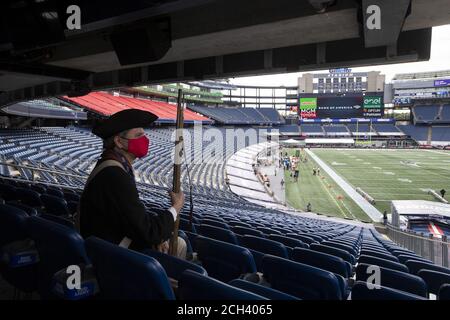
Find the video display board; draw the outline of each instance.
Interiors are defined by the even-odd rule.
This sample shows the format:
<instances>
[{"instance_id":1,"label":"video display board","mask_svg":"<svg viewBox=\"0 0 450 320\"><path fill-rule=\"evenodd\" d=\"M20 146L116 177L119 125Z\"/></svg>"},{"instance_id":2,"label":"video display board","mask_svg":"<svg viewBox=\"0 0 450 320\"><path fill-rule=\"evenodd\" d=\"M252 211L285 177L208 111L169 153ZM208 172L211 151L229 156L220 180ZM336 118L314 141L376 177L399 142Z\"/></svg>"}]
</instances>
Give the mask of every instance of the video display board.
<instances>
[{"instance_id":1,"label":"video display board","mask_svg":"<svg viewBox=\"0 0 450 320\"><path fill-rule=\"evenodd\" d=\"M299 98L299 115L301 119L312 119L335 118L381 118L384 114L384 103L382 94L378 93L365 93L367 94L349 95L342 96L332 95L326 95L304 96Z\"/></svg>"}]
</instances>

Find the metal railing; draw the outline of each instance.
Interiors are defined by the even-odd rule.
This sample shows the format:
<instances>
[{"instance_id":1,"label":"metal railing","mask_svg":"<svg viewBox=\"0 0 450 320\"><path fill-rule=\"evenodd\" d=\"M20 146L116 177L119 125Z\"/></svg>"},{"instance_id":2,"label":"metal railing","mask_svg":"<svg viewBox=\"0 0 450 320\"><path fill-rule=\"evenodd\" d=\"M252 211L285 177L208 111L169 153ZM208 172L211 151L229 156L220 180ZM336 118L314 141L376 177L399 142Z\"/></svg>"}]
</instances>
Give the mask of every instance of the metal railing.
<instances>
[{"instance_id":1,"label":"metal railing","mask_svg":"<svg viewBox=\"0 0 450 320\"><path fill-rule=\"evenodd\" d=\"M39 183L43 183L47 185L56 186L62 186L65 188L76 189L80 189L80 184L84 185L84 183L88 176L78 175L54 169L44 168L28 165L16 164L18 163L0 161L0 165L11 167L17 170L20 169L24 170L28 170L29 176L20 174L20 176L12 177L2 176L1 175L2 179L19 181L24 182L35 184ZM49 181L45 179L40 178L39 173L47 173L52 177L54 181ZM64 182L60 181L60 177L67 178Z\"/></svg>"},{"instance_id":2,"label":"metal railing","mask_svg":"<svg viewBox=\"0 0 450 320\"><path fill-rule=\"evenodd\" d=\"M435 238L431 234L429 238L421 234L410 231L402 230L391 225L387 225L387 236L393 241L399 245L410 250L440 266L449 267L450 264L449 260L450 252L450 243L445 235L440 239Z\"/></svg>"}]
</instances>

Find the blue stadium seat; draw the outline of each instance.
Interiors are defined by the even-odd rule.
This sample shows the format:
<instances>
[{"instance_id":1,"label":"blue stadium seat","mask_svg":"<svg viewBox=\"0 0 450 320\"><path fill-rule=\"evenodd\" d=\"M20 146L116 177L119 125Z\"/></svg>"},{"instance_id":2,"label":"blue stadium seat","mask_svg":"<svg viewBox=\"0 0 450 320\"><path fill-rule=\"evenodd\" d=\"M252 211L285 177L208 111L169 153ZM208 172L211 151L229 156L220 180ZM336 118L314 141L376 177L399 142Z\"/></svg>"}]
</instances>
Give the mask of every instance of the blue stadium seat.
<instances>
[{"instance_id":1,"label":"blue stadium seat","mask_svg":"<svg viewBox=\"0 0 450 320\"><path fill-rule=\"evenodd\" d=\"M339 257L353 265L357 262L356 261L355 257L351 255L351 254L344 250L325 245L319 244L315 244L315 243L310 245L310 249L317 251L326 253Z\"/></svg>"},{"instance_id":2,"label":"blue stadium seat","mask_svg":"<svg viewBox=\"0 0 450 320\"><path fill-rule=\"evenodd\" d=\"M183 274L179 283L179 295L182 300L268 300L262 296L240 289L207 276L194 272L190 270L186 270Z\"/></svg>"},{"instance_id":3,"label":"blue stadium seat","mask_svg":"<svg viewBox=\"0 0 450 320\"><path fill-rule=\"evenodd\" d=\"M42 185L37 184L33 184L29 187L33 190L41 194L43 194L47 192L47 188Z\"/></svg>"},{"instance_id":4,"label":"blue stadium seat","mask_svg":"<svg viewBox=\"0 0 450 320\"><path fill-rule=\"evenodd\" d=\"M233 244L239 244L239 243L235 235L232 231L204 224L200 224L197 228L199 234L210 238L226 242Z\"/></svg>"},{"instance_id":5,"label":"blue stadium seat","mask_svg":"<svg viewBox=\"0 0 450 320\"><path fill-rule=\"evenodd\" d=\"M17 201L9 201L8 204L15 207L20 209L24 211L30 216L34 216L38 215L38 210L30 206L24 204Z\"/></svg>"},{"instance_id":6,"label":"blue stadium seat","mask_svg":"<svg viewBox=\"0 0 450 320\"><path fill-rule=\"evenodd\" d=\"M171 278L177 280L181 279L181 274L186 270L191 270L199 273L204 275L208 275L205 269L199 265L170 255L155 251L151 250L144 250L142 253L152 257L158 261L164 269L167 275Z\"/></svg>"},{"instance_id":7,"label":"blue stadium seat","mask_svg":"<svg viewBox=\"0 0 450 320\"><path fill-rule=\"evenodd\" d=\"M262 232L264 235L277 234L281 235L282 233L271 228L267 227L256 227L257 230Z\"/></svg>"},{"instance_id":8,"label":"blue stadium seat","mask_svg":"<svg viewBox=\"0 0 450 320\"><path fill-rule=\"evenodd\" d=\"M62 225L75 230L75 224L73 221L66 218L49 214L40 214L39 217Z\"/></svg>"},{"instance_id":9,"label":"blue stadium seat","mask_svg":"<svg viewBox=\"0 0 450 320\"><path fill-rule=\"evenodd\" d=\"M54 187L51 187L47 188L47 192L46 190L47 195L50 195L61 198L64 198L64 193L60 190L54 188Z\"/></svg>"},{"instance_id":10,"label":"blue stadium seat","mask_svg":"<svg viewBox=\"0 0 450 320\"><path fill-rule=\"evenodd\" d=\"M35 251L33 242L27 241L28 237L26 230L26 222L29 216L23 211L10 205L0 204L0 273L7 282L21 291L29 293L37 290L37 264L39 257ZM16 242L17 248L14 248Z\"/></svg>"},{"instance_id":11,"label":"blue stadium seat","mask_svg":"<svg viewBox=\"0 0 450 320\"><path fill-rule=\"evenodd\" d=\"M301 233L297 235L299 235L306 236L311 238L316 241L316 242L321 243L323 240L322 236L317 235L312 233Z\"/></svg>"},{"instance_id":12,"label":"blue stadium seat","mask_svg":"<svg viewBox=\"0 0 450 320\"><path fill-rule=\"evenodd\" d=\"M240 227L247 228L251 230L253 230L251 225L250 224L238 221L231 221L227 224L233 228L236 227Z\"/></svg>"},{"instance_id":13,"label":"blue stadium seat","mask_svg":"<svg viewBox=\"0 0 450 320\"><path fill-rule=\"evenodd\" d=\"M380 267L380 285L382 286L400 290L424 297L428 297L427 287L426 283L419 277L408 273L396 270ZM356 269L356 280L366 282L370 275L372 274L367 272L367 270L370 266L369 264L359 263Z\"/></svg>"},{"instance_id":14,"label":"blue stadium seat","mask_svg":"<svg viewBox=\"0 0 450 320\"><path fill-rule=\"evenodd\" d=\"M281 243L277 241L272 240L249 235L245 235L240 238L240 243L244 246L250 250L254 258L258 272L262 270L262 259L265 254L269 254L285 258L289 258L288 248Z\"/></svg>"},{"instance_id":15,"label":"blue stadium seat","mask_svg":"<svg viewBox=\"0 0 450 320\"><path fill-rule=\"evenodd\" d=\"M418 276L424 280L428 287L429 292L438 295L440 289L442 285L446 284L450 284L450 273L445 273L437 271L429 270L425 269L421 269L417 274Z\"/></svg>"},{"instance_id":16,"label":"blue stadium seat","mask_svg":"<svg viewBox=\"0 0 450 320\"><path fill-rule=\"evenodd\" d=\"M419 271L423 269L441 272L443 273L450 274L450 269L445 267L438 266L434 264L426 263L421 261L413 260L407 260L405 263L408 268L410 273L417 275Z\"/></svg>"},{"instance_id":17,"label":"blue stadium seat","mask_svg":"<svg viewBox=\"0 0 450 320\"><path fill-rule=\"evenodd\" d=\"M410 255L417 256L414 252L407 249L400 248L396 246L395 249L391 250L393 249L389 250L392 254L396 256L403 255Z\"/></svg>"},{"instance_id":18,"label":"blue stadium seat","mask_svg":"<svg viewBox=\"0 0 450 320\"><path fill-rule=\"evenodd\" d=\"M38 217L30 217L27 221L27 229L30 236L35 242L39 254L40 260L38 267L38 291L42 299L55 298L53 291L53 284L52 279L55 273L72 265L90 265L84 246L84 241L80 235L74 230L57 223Z\"/></svg>"},{"instance_id":19,"label":"blue stadium seat","mask_svg":"<svg viewBox=\"0 0 450 320\"><path fill-rule=\"evenodd\" d=\"M269 254L285 258L289 258L289 256L286 247L281 243L277 241L272 240L249 235L241 237L241 244L247 248L261 252L265 254Z\"/></svg>"},{"instance_id":20,"label":"blue stadium seat","mask_svg":"<svg viewBox=\"0 0 450 320\"><path fill-rule=\"evenodd\" d=\"M340 275L345 278L349 278L351 275L351 265L345 261L341 258L328 254L308 249L300 248L295 248L292 253L291 260L301 263L306 264L332 272L336 274Z\"/></svg>"},{"instance_id":21,"label":"blue stadium seat","mask_svg":"<svg viewBox=\"0 0 450 320\"><path fill-rule=\"evenodd\" d=\"M42 194L40 197L41 201L45 208L45 211L49 214L51 214L57 216L67 216L70 214L66 200L63 198L52 195L46 194Z\"/></svg>"},{"instance_id":22,"label":"blue stadium seat","mask_svg":"<svg viewBox=\"0 0 450 320\"><path fill-rule=\"evenodd\" d=\"M401 254L403 255L398 255L397 258L398 258L400 263L404 264L407 262L405 261L412 260L420 261L422 262L432 264L432 261L429 260L416 255L405 255Z\"/></svg>"},{"instance_id":23,"label":"blue stadium seat","mask_svg":"<svg viewBox=\"0 0 450 320\"><path fill-rule=\"evenodd\" d=\"M274 289L272 288L261 285L248 281L240 279L236 279L229 282L229 284L233 286L253 293L264 297L271 300L299 300L299 298L293 296Z\"/></svg>"},{"instance_id":24,"label":"blue stadium seat","mask_svg":"<svg viewBox=\"0 0 450 320\"><path fill-rule=\"evenodd\" d=\"M387 254L372 250L364 249L362 250L361 250L360 254L363 255L371 256L388 260L395 262L399 262L399 259L396 257L390 254Z\"/></svg>"},{"instance_id":25,"label":"blue stadium seat","mask_svg":"<svg viewBox=\"0 0 450 320\"><path fill-rule=\"evenodd\" d=\"M95 237L89 237L86 241L86 250L94 266L100 289L99 297L103 299L138 300L148 300L152 299L163 300L174 300L175 297L168 278L162 266L153 258L141 253L120 247L114 244Z\"/></svg>"},{"instance_id":26,"label":"blue stadium seat","mask_svg":"<svg viewBox=\"0 0 450 320\"><path fill-rule=\"evenodd\" d=\"M264 238L265 236L262 232L255 229L249 228L251 227L234 226L233 228L232 226L232 230L235 234L244 235L252 235Z\"/></svg>"},{"instance_id":27,"label":"blue stadium seat","mask_svg":"<svg viewBox=\"0 0 450 320\"><path fill-rule=\"evenodd\" d=\"M17 188L16 191L17 194L19 199L20 199L21 203L28 205L32 207L36 207L38 208L42 206L42 203L40 199L40 194L35 191L32 190L27 188Z\"/></svg>"},{"instance_id":28,"label":"blue stadium seat","mask_svg":"<svg viewBox=\"0 0 450 320\"><path fill-rule=\"evenodd\" d=\"M283 244L287 247L292 248L297 248L295 247L302 248L309 248L309 245L305 243L300 240L285 236L277 235L270 235L269 234L268 239L273 240L279 242Z\"/></svg>"},{"instance_id":29,"label":"blue stadium seat","mask_svg":"<svg viewBox=\"0 0 450 320\"><path fill-rule=\"evenodd\" d=\"M77 194L70 192L65 191L64 193L64 197L66 201L73 201L78 203L80 200L80 196Z\"/></svg>"},{"instance_id":30,"label":"blue stadium seat","mask_svg":"<svg viewBox=\"0 0 450 320\"><path fill-rule=\"evenodd\" d=\"M443 285L442 285L439 291L438 296L438 300L450 300L450 284L445 284Z\"/></svg>"},{"instance_id":31,"label":"blue stadium seat","mask_svg":"<svg viewBox=\"0 0 450 320\"><path fill-rule=\"evenodd\" d=\"M209 225L217 227L228 230L230 230L230 228L227 223L216 220L205 218L204 220L203 218L201 224Z\"/></svg>"},{"instance_id":32,"label":"blue stadium seat","mask_svg":"<svg viewBox=\"0 0 450 320\"><path fill-rule=\"evenodd\" d=\"M353 285L351 296L351 300L427 300L426 298L399 290L381 286L377 289L378 288L369 289L366 282L358 281Z\"/></svg>"},{"instance_id":33,"label":"blue stadium seat","mask_svg":"<svg viewBox=\"0 0 450 320\"><path fill-rule=\"evenodd\" d=\"M378 266L396 270L408 273L409 272L408 267L403 264L396 262L391 261L380 258L373 257L364 255L361 255L358 260L358 263L365 263L371 265L376 265Z\"/></svg>"},{"instance_id":34,"label":"blue stadium seat","mask_svg":"<svg viewBox=\"0 0 450 320\"><path fill-rule=\"evenodd\" d=\"M356 257L358 254L355 249L351 246L347 244L339 243L341 242L327 240L327 241L322 242L322 244L336 248L338 248L346 251L352 255L352 256Z\"/></svg>"},{"instance_id":35,"label":"blue stadium seat","mask_svg":"<svg viewBox=\"0 0 450 320\"><path fill-rule=\"evenodd\" d=\"M19 196L17 192L17 188L8 184L0 183L0 195L5 201L9 201L18 200Z\"/></svg>"},{"instance_id":36,"label":"blue stadium seat","mask_svg":"<svg viewBox=\"0 0 450 320\"><path fill-rule=\"evenodd\" d=\"M287 233L286 236L292 238L297 239L309 245L313 244L314 243L318 243L316 244L320 243L314 239L313 238L309 236L296 234L292 233Z\"/></svg>"},{"instance_id":37,"label":"blue stadium seat","mask_svg":"<svg viewBox=\"0 0 450 320\"><path fill-rule=\"evenodd\" d=\"M196 240L196 246L199 260L202 262L202 265L207 271L210 276L226 282L238 278L243 274L252 273L256 273L256 266L252 255L249 250L243 247L216 240L198 236Z\"/></svg>"},{"instance_id":38,"label":"blue stadium seat","mask_svg":"<svg viewBox=\"0 0 450 320\"><path fill-rule=\"evenodd\" d=\"M313 300L342 300L342 291L338 279L333 273L307 265L270 255L265 255L262 260L262 268L264 276L274 289L290 294L302 299Z\"/></svg>"}]
</instances>

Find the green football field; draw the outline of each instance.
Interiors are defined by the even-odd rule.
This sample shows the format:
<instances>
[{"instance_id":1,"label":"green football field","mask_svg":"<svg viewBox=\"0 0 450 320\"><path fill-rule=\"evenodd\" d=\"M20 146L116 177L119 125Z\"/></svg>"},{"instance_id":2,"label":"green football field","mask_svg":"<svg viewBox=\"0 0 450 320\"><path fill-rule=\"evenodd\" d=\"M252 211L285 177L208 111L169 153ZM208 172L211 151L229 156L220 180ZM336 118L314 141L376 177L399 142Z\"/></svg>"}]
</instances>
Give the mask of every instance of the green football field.
<instances>
[{"instance_id":1,"label":"green football field","mask_svg":"<svg viewBox=\"0 0 450 320\"><path fill-rule=\"evenodd\" d=\"M443 189L447 190L446 198L450 198L450 152L441 151L411 150L344 149L311 149L318 157L329 165L334 171L355 188L359 187L375 199L375 207L382 212L386 210L390 212L390 200L428 200L435 201L432 195L427 194L429 189L437 191ZM300 164L300 178L297 183L292 181L288 173L286 171L286 197L289 204L303 211L309 201L314 212L335 216L370 221L365 214L325 172L321 170L322 177L312 176L312 168L318 165L308 157L309 162ZM291 155L296 151L290 150Z\"/></svg>"}]
</instances>

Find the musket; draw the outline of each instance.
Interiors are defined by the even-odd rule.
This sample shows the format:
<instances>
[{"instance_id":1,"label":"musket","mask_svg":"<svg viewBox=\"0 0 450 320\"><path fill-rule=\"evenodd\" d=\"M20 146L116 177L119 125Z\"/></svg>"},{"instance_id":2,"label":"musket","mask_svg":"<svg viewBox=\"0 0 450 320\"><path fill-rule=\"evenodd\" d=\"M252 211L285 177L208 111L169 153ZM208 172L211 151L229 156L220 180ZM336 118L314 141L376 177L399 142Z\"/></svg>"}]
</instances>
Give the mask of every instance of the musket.
<instances>
[{"instance_id":1,"label":"musket","mask_svg":"<svg viewBox=\"0 0 450 320\"><path fill-rule=\"evenodd\" d=\"M184 148L183 137L183 133L184 117L182 103L182 89L178 89L177 110L176 129L175 152L174 156L173 179L173 184L172 191L175 193L179 193L181 190L181 167L183 156ZM175 222L174 229L171 241L169 243L169 254L176 257L178 245L178 233L180 218L178 214Z\"/></svg>"}]
</instances>

